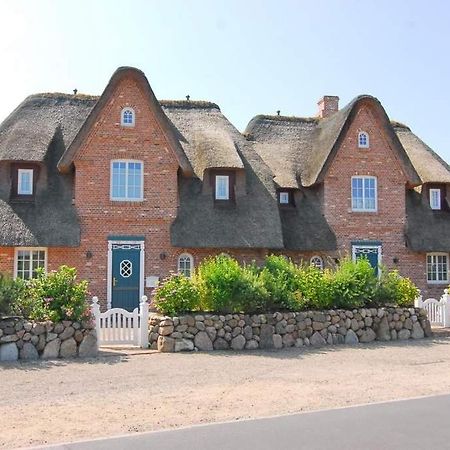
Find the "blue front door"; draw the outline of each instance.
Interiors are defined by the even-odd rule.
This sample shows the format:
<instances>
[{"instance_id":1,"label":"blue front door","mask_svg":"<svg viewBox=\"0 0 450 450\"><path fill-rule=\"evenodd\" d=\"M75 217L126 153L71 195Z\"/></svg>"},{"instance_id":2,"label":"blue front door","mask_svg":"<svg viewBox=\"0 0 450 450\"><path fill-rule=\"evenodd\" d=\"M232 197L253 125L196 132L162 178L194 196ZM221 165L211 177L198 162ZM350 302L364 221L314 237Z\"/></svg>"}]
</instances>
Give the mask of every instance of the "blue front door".
<instances>
[{"instance_id":1,"label":"blue front door","mask_svg":"<svg viewBox=\"0 0 450 450\"><path fill-rule=\"evenodd\" d=\"M132 312L139 304L139 298L141 277L140 262L140 246L131 244L112 244L112 307L122 308Z\"/></svg>"},{"instance_id":2,"label":"blue front door","mask_svg":"<svg viewBox=\"0 0 450 450\"><path fill-rule=\"evenodd\" d=\"M353 245L353 251L354 259L358 259L363 257L366 258L374 269L377 276L379 272L380 256L380 247L376 246L362 245L363 246Z\"/></svg>"}]
</instances>

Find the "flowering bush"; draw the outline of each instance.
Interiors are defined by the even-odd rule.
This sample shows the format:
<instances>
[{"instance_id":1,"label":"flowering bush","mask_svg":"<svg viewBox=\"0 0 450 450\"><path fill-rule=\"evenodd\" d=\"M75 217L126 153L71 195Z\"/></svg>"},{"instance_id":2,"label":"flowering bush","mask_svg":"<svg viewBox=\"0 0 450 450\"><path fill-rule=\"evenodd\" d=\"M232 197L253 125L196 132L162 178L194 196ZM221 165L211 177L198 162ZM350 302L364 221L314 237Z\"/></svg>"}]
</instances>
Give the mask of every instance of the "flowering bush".
<instances>
[{"instance_id":1,"label":"flowering bush","mask_svg":"<svg viewBox=\"0 0 450 450\"><path fill-rule=\"evenodd\" d=\"M26 286L22 293L13 303L11 309L17 314L35 320L50 320L54 322L58 322L64 320L79 321L92 319L89 305L87 301L88 293L88 284L85 280L77 281L77 274L76 269L65 266L61 266L58 271L53 271L46 275L42 269L37 269L37 277L26 282Z\"/></svg>"}]
</instances>

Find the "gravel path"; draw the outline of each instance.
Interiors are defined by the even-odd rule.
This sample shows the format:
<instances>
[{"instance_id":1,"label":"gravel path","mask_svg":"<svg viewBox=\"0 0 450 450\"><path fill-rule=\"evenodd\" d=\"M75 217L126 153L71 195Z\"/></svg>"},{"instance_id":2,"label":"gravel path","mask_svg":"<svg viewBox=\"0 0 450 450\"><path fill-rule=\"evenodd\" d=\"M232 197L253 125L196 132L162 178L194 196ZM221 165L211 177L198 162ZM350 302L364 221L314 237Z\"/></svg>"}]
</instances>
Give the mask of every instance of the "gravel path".
<instances>
[{"instance_id":1,"label":"gravel path","mask_svg":"<svg viewBox=\"0 0 450 450\"><path fill-rule=\"evenodd\" d=\"M434 394L450 393L450 337L441 339L382 344L378 343L353 347L340 346L317 349L290 349L275 352L261 351L239 353L223 352L187 354L161 354L157 353L125 356L104 356L88 361L17 363L0 364L0 447L9 448L59 442L218 421L242 419Z\"/></svg>"}]
</instances>

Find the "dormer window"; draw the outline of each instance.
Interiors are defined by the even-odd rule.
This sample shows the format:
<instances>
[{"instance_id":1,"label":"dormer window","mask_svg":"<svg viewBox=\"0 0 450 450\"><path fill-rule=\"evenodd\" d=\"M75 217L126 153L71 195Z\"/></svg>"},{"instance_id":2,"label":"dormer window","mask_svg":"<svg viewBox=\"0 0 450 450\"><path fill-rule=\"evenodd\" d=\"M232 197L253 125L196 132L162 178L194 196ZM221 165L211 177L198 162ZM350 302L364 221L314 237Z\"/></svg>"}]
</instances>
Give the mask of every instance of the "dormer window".
<instances>
[{"instance_id":1,"label":"dormer window","mask_svg":"<svg viewBox=\"0 0 450 450\"><path fill-rule=\"evenodd\" d=\"M29 196L33 195L33 169L18 169L17 195L24 195Z\"/></svg>"},{"instance_id":2,"label":"dormer window","mask_svg":"<svg viewBox=\"0 0 450 450\"><path fill-rule=\"evenodd\" d=\"M135 113L133 109L128 107L122 109L121 116L121 124L122 126L133 127L135 124Z\"/></svg>"},{"instance_id":3,"label":"dormer window","mask_svg":"<svg viewBox=\"0 0 450 450\"><path fill-rule=\"evenodd\" d=\"M290 202L290 198L289 200L290 195L289 195L290 193L286 191L281 191L279 194L279 203L284 205L288 205Z\"/></svg>"},{"instance_id":4,"label":"dormer window","mask_svg":"<svg viewBox=\"0 0 450 450\"><path fill-rule=\"evenodd\" d=\"M431 209L436 210L440 210L441 208L441 190L439 189L430 189L429 192L429 197L430 205Z\"/></svg>"},{"instance_id":5,"label":"dormer window","mask_svg":"<svg viewBox=\"0 0 450 450\"><path fill-rule=\"evenodd\" d=\"M369 136L367 132L362 131L358 133L358 147L361 148L369 148Z\"/></svg>"},{"instance_id":6,"label":"dormer window","mask_svg":"<svg viewBox=\"0 0 450 450\"><path fill-rule=\"evenodd\" d=\"M36 184L40 170L39 166L31 163L27 163L13 163L11 166L11 182L12 180L10 195L11 200L16 201L33 201L36 191Z\"/></svg>"},{"instance_id":7,"label":"dormer window","mask_svg":"<svg viewBox=\"0 0 450 450\"><path fill-rule=\"evenodd\" d=\"M230 188L229 190L230 183L229 176L227 175L216 175L215 180L215 199L218 200L229 200L230 198Z\"/></svg>"},{"instance_id":8,"label":"dormer window","mask_svg":"<svg viewBox=\"0 0 450 450\"><path fill-rule=\"evenodd\" d=\"M290 190L282 190L278 191L278 202L280 206L294 206L294 199L293 192Z\"/></svg>"}]
</instances>

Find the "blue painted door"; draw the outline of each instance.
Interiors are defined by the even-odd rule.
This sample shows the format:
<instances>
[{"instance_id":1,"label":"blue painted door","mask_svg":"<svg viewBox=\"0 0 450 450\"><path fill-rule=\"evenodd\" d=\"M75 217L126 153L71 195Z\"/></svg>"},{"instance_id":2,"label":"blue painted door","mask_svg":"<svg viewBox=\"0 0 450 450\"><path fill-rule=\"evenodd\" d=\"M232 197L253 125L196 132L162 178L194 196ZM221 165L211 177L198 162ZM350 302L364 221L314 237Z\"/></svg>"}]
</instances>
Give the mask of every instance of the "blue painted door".
<instances>
[{"instance_id":1,"label":"blue painted door","mask_svg":"<svg viewBox=\"0 0 450 450\"><path fill-rule=\"evenodd\" d=\"M139 304L140 280L140 249L135 245L113 245L112 252L112 308L116 307L125 309L132 312Z\"/></svg>"},{"instance_id":2,"label":"blue painted door","mask_svg":"<svg viewBox=\"0 0 450 450\"><path fill-rule=\"evenodd\" d=\"M378 275L379 269L379 251L378 246L370 247L362 247L354 246L354 254L356 259L362 258L362 257L366 258L374 269L376 274Z\"/></svg>"}]
</instances>

